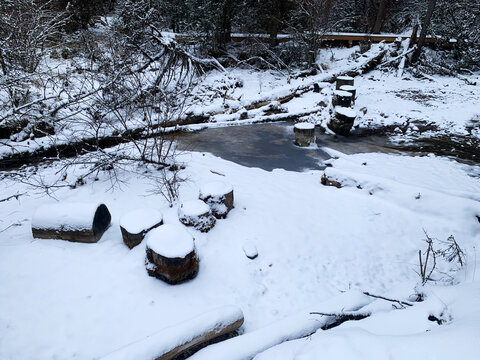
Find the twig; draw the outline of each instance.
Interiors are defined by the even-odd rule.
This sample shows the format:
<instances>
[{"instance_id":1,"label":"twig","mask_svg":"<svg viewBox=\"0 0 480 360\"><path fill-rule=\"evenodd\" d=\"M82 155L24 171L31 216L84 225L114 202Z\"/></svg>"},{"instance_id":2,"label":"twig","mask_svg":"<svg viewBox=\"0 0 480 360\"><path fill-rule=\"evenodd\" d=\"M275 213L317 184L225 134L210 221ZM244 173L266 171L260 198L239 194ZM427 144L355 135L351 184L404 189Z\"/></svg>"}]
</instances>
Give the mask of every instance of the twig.
<instances>
[{"instance_id":1,"label":"twig","mask_svg":"<svg viewBox=\"0 0 480 360\"><path fill-rule=\"evenodd\" d=\"M10 199L15 198L17 201L19 197L26 194L27 193L17 193L17 194L9 196L9 197L2 199L0 199L0 203L3 202L9 201Z\"/></svg>"},{"instance_id":2,"label":"twig","mask_svg":"<svg viewBox=\"0 0 480 360\"><path fill-rule=\"evenodd\" d=\"M411 303L399 300L387 298L382 296L372 294L368 292L363 292L364 295L380 299L391 302L397 303L403 306L414 306Z\"/></svg>"}]
</instances>

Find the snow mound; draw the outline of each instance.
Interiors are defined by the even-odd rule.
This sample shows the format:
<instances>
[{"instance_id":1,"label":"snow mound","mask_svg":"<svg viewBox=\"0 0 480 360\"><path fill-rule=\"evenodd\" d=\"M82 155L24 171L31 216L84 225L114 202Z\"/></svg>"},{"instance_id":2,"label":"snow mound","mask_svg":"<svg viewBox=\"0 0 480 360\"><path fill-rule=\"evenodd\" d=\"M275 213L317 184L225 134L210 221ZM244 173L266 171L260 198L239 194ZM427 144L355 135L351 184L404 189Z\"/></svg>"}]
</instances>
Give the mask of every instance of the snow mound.
<instances>
[{"instance_id":1,"label":"snow mound","mask_svg":"<svg viewBox=\"0 0 480 360\"><path fill-rule=\"evenodd\" d=\"M313 130L315 127L315 125L307 122L302 122L301 123L297 123L293 126L297 129L302 130Z\"/></svg>"},{"instance_id":2,"label":"snow mound","mask_svg":"<svg viewBox=\"0 0 480 360\"><path fill-rule=\"evenodd\" d=\"M339 114L347 117L352 118L356 117L356 111L352 109L344 107L336 107L335 110L335 112Z\"/></svg>"},{"instance_id":3,"label":"snow mound","mask_svg":"<svg viewBox=\"0 0 480 360\"><path fill-rule=\"evenodd\" d=\"M206 213L210 212L210 207L204 202L200 200L189 200L191 201L184 202L179 209L178 212L180 218L189 217L197 217Z\"/></svg>"},{"instance_id":4,"label":"snow mound","mask_svg":"<svg viewBox=\"0 0 480 360\"><path fill-rule=\"evenodd\" d=\"M334 90L334 95L342 97L352 97L352 93L346 91L340 90Z\"/></svg>"},{"instance_id":5,"label":"snow mound","mask_svg":"<svg viewBox=\"0 0 480 360\"><path fill-rule=\"evenodd\" d=\"M185 257L194 250L194 239L190 233L186 229L179 225L173 224L167 224L154 229L147 234L147 247L158 254L170 258L183 258Z\"/></svg>"},{"instance_id":6,"label":"snow mound","mask_svg":"<svg viewBox=\"0 0 480 360\"><path fill-rule=\"evenodd\" d=\"M151 208L142 208L134 210L123 215L120 219L120 226L130 233L133 234L137 234L145 230L149 229L158 224L162 222L163 216L161 212L155 209Z\"/></svg>"},{"instance_id":7,"label":"snow mound","mask_svg":"<svg viewBox=\"0 0 480 360\"><path fill-rule=\"evenodd\" d=\"M200 189L200 199L205 199L209 197L217 198L222 196L233 191L233 188L231 184L229 184L219 181L214 181L216 182L211 182L203 185Z\"/></svg>"},{"instance_id":8,"label":"snow mound","mask_svg":"<svg viewBox=\"0 0 480 360\"><path fill-rule=\"evenodd\" d=\"M354 79L353 77L347 76L339 76L335 79L345 81L353 81Z\"/></svg>"},{"instance_id":9,"label":"snow mound","mask_svg":"<svg viewBox=\"0 0 480 360\"><path fill-rule=\"evenodd\" d=\"M32 227L39 229L58 229L60 228L64 230L89 230L92 228L95 214L101 203L54 203L40 206L35 212L32 218Z\"/></svg>"},{"instance_id":10,"label":"snow mound","mask_svg":"<svg viewBox=\"0 0 480 360\"><path fill-rule=\"evenodd\" d=\"M343 85L340 87L340 91L342 91L347 92L356 90L355 86L349 85Z\"/></svg>"}]
</instances>

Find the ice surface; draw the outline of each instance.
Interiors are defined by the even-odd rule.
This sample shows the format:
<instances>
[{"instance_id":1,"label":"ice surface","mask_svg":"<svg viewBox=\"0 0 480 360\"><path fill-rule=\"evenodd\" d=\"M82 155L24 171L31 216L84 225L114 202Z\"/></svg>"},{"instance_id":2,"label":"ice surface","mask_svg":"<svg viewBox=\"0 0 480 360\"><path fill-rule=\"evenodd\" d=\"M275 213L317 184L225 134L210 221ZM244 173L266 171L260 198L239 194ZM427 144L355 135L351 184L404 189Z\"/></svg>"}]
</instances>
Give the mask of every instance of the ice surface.
<instances>
[{"instance_id":1,"label":"ice surface","mask_svg":"<svg viewBox=\"0 0 480 360\"><path fill-rule=\"evenodd\" d=\"M147 247L154 251L157 254L170 258L183 258L194 250L194 240L192 236L183 226L175 224L166 224L152 230L147 234L146 239Z\"/></svg>"},{"instance_id":2,"label":"ice surface","mask_svg":"<svg viewBox=\"0 0 480 360\"><path fill-rule=\"evenodd\" d=\"M74 203L61 202L57 203L46 204L38 207L33 216L32 221L32 227L40 229L53 229L74 230L83 230L92 229L95 213L97 209L101 204L97 203L84 203L76 202Z\"/></svg>"},{"instance_id":3,"label":"ice surface","mask_svg":"<svg viewBox=\"0 0 480 360\"><path fill-rule=\"evenodd\" d=\"M123 215L120 219L120 226L132 234L138 234L145 230L149 229L154 226L160 223L163 219L162 214L159 210L152 208L140 208L127 213Z\"/></svg>"}]
</instances>

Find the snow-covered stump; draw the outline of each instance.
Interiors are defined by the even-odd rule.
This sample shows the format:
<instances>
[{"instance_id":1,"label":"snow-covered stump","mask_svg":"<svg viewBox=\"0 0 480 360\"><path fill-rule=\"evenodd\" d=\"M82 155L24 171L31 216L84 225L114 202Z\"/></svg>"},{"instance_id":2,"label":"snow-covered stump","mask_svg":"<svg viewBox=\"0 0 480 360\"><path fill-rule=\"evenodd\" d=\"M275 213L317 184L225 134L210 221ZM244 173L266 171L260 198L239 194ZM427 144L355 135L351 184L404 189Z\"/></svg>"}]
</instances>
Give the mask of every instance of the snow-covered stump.
<instances>
[{"instance_id":1,"label":"snow-covered stump","mask_svg":"<svg viewBox=\"0 0 480 360\"><path fill-rule=\"evenodd\" d=\"M234 200L233 187L229 184L221 182L211 182L203 185L200 189L199 199L203 201L210 206L212 214L218 219L221 218L225 218L230 211L234 208Z\"/></svg>"},{"instance_id":2,"label":"snow-covered stump","mask_svg":"<svg viewBox=\"0 0 480 360\"><path fill-rule=\"evenodd\" d=\"M352 106L353 97L352 93L346 91L338 90L334 90L332 98L332 102L333 106L348 107Z\"/></svg>"},{"instance_id":3,"label":"snow-covered stump","mask_svg":"<svg viewBox=\"0 0 480 360\"><path fill-rule=\"evenodd\" d=\"M216 218L212 214L210 207L204 202L200 200L193 200L182 203L178 211L179 218L180 222L187 226L193 227L198 230L202 232L207 232L213 228L216 222Z\"/></svg>"},{"instance_id":4,"label":"snow-covered stump","mask_svg":"<svg viewBox=\"0 0 480 360\"><path fill-rule=\"evenodd\" d=\"M36 210L32 219L32 233L34 238L47 239L59 239L73 242L90 243L97 243L103 234L110 225L111 219L111 215L106 205L94 203L58 203L54 204L43 205Z\"/></svg>"},{"instance_id":5,"label":"snow-covered stump","mask_svg":"<svg viewBox=\"0 0 480 360\"><path fill-rule=\"evenodd\" d=\"M147 234L146 261L146 265L148 274L173 285L192 279L197 275L199 266L199 259L195 251L194 239L186 229L179 225L171 224L166 224L152 230Z\"/></svg>"},{"instance_id":6,"label":"snow-covered stump","mask_svg":"<svg viewBox=\"0 0 480 360\"><path fill-rule=\"evenodd\" d=\"M354 86L350 85L342 85L340 88L341 91L345 91L351 93L352 95L352 102L355 103L356 95L356 88Z\"/></svg>"},{"instance_id":7,"label":"snow-covered stump","mask_svg":"<svg viewBox=\"0 0 480 360\"><path fill-rule=\"evenodd\" d=\"M298 146L303 147L307 147L311 145L315 140L315 128L314 124L309 123L305 122L294 124L295 144Z\"/></svg>"},{"instance_id":8,"label":"snow-covered stump","mask_svg":"<svg viewBox=\"0 0 480 360\"><path fill-rule=\"evenodd\" d=\"M340 76L336 78L336 90L340 90L341 86L348 85L354 86L354 78L349 76Z\"/></svg>"},{"instance_id":9,"label":"snow-covered stump","mask_svg":"<svg viewBox=\"0 0 480 360\"><path fill-rule=\"evenodd\" d=\"M131 249L140 244L149 231L163 224L163 217L161 212L155 209L147 208L142 209L138 209L130 212L122 216L120 220L120 227L124 243Z\"/></svg>"},{"instance_id":10,"label":"snow-covered stump","mask_svg":"<svg viewBox=\"0 0 480 360\"><path fill-rule=\"evenodd\" d=\"M243 311L239 308L234 306L225 306L210 311L173 326L166 328L139 341L134 342L111 353L106 356L101 358L101 360L110 360L151 359L162 360L183 359L189 356L194 352L210 344L226 339L234 337L244 321Z\"/></svg>"},{"instance_id":11,"label":"snow-covered stump","mask_svg":"<svg viewBox=\"0 0 480 360\"><path fill-rule=\"evenodd\" d=\"M348 136L352 127L353 127L354 121L356 117L356 113L353 109L342 107L335 108L335 112L331 118L330 122L328 124L329 129L336 133L336 134L344 136Z\"/></svg>"}]
</instances>

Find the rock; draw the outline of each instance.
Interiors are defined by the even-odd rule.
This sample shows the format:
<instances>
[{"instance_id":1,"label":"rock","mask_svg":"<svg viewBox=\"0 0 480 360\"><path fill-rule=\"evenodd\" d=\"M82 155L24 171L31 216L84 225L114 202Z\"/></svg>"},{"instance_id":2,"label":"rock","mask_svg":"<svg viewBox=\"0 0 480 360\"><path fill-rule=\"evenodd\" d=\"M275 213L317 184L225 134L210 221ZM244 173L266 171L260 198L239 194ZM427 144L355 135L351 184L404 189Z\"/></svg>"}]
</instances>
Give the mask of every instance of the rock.
<instances>
[{"instance_id":1,"label":"rock","mask_svg":"<svg viewBox=\"0 0 480 360\"><path fill-rule=\"evenodd\" d=\"M254 259L258 257L258 251L255 245L251 242L248 242L244 244L243 249L244 252L247 257L248 258L253 260Z\"/></svg>"},{"instance_id":2,"label":"rock","mask_svg":"<svg viewBox=\"0 0 480 360\"><path fill-rule=\"evenodd\" d=\"M147 208L143 208L132 211L122 216L120 220L120 227L124 243L131 249L136 246L139 245L149 231L163 224L163 217L161 212L155 209Z\"/></svg>"},{"instance_id":3,"label":"rock","mask_svg":"<svg viewBox=\"0 0 480 360\"><path fill-rule=\"evenodd\" d=\"M352 127L353 127L354 121L356 117L356 112L350 108L336 107L335 112L331 118L330 122L328 124L329 129L336 133L336 134L344 136L348 136Z\"/></svg>"},{"instance_id":4,"label":"rock","mask_svg":"<svg viewBox=\"0 0 480 360\"><path fill-rule=\"evenodd\" d=\"M332 98L332 102L333 106L348 107L352 106L351 105L353 100L353 96L351 92L344 91L340 90L334 90Z\"/></svg>"},{"instance_id":5,"label":"rock","mask_svg":"<svg viewBox=\"0 0 480 360\"><path fill-rule=\"evenodd\" d=\"M340 90L340 87L344 85L349 85L354 86L354 78L347 76L340 76L336 78L336 90Z\"/></svg>"},{"instance_id":6,"label":"rock","mask_svg":"<svg viewBox=\"0 0 480 360\"><path fill-rule=\"evenodd\" d=\"M97 242L110 225L111 217L109 210L104 204L90 203L57 203L40 206L36 211L32 219L32 233L34 238L47 239L60 239L74 242L91 243Z\"/></svg>"},{"instance_id":7,"label":"rock","mask_svg":"<svg viewBox=\"0 0 480 360\"><path fill-rule=\"evenodd\" d=\"M342 188L341 183L340 183L336 181L328 179L329 178L325 175L327 174L323 174L322 178L321 179L321 184L325 186L332 186L338 188Z\"/></svg>"},{"instance_id":8,"label":"rock","mask_svg":"<svg viewBox=\"0 0 480 360\"><path fill-rule=\"evenodd\" d=\"M177 284L194 278L198 274L199 260L195 248L194 239L186 229L179 225L172 224L168 224L156 228L150 231L146 237L147 244L146 251L146 266L148 274L164 281L170 284Z\"/></svg>"},{"instance_id":9,"label":"rock","mask_svg":"<svg viewBox=\"0 0 480 360\"><path fill-rule=\"evenodd\" d=\"M200 200L193 200L182 203L178 211L179 218L180 222L187 226L190 226L202 232L207 232L215 226L216 220L212 214L209 206L204 202Z\"/></svg>"},{"instance_id":10,"label":"rock","mask_svg":"<svg viewBox=\"0 0 480 360\"><path fill-rule=\"evenodd\" d=\"M234 200L233 187L229 184L223 182L217 181L203 185L200 189L199 199L203 201L208 205L209 205L212 213L217 219L221 218L225 218L230 211L234 208Z\"/></svg>"},{"instance_id":11,"label":"rock","mask_svg":"<svg viewBox=\"0 0 480 360\"><path fill-rule=\"evenodd\" d=\"M315 125L310 123L304 122L300 122L302 123L296 123L294 126L295 139L295 143L297 146L306 147L311 145L315 140Z\"/></svg>"}]
</instances>

